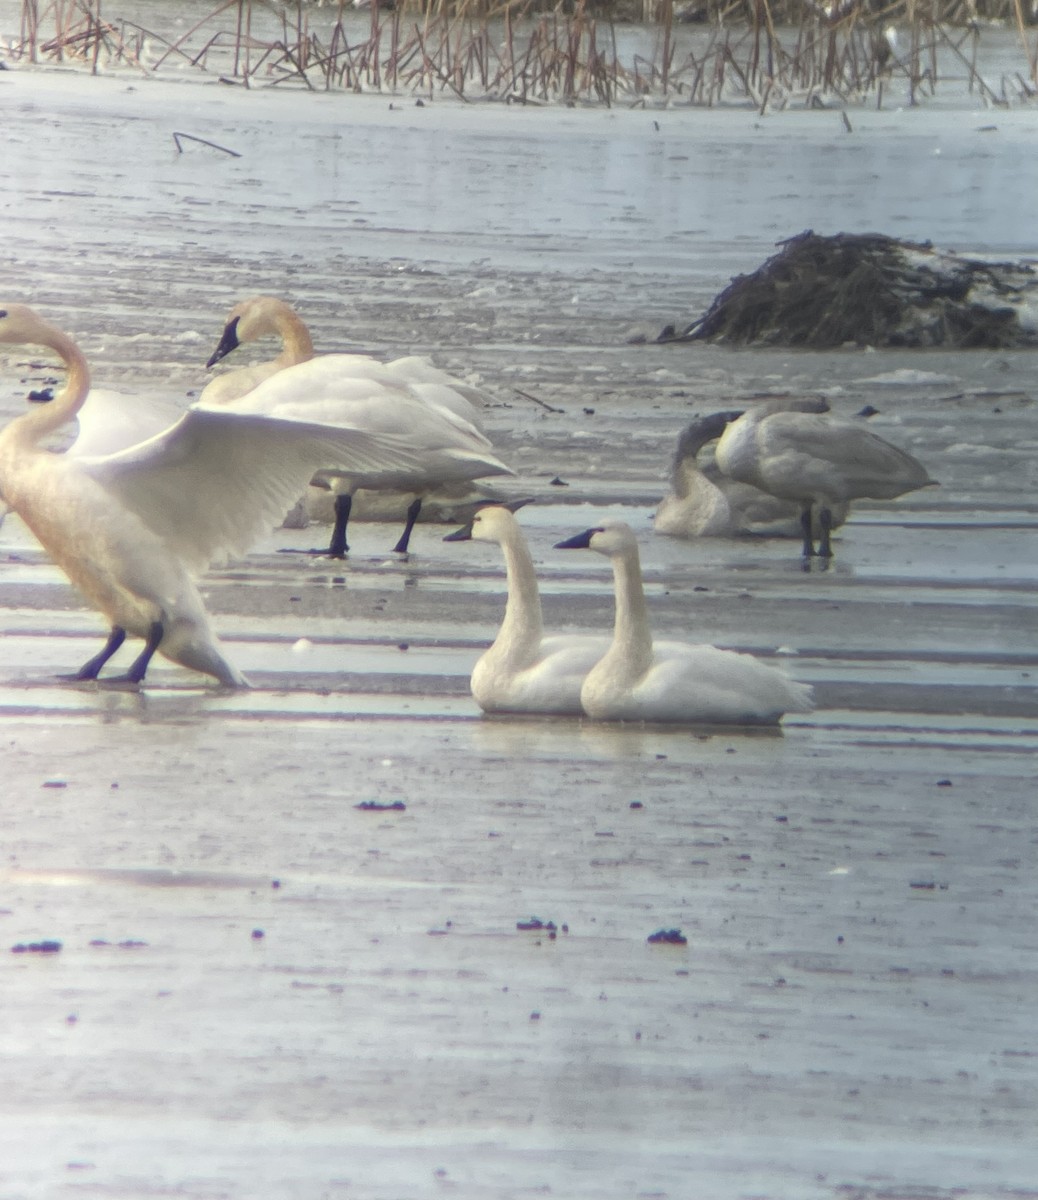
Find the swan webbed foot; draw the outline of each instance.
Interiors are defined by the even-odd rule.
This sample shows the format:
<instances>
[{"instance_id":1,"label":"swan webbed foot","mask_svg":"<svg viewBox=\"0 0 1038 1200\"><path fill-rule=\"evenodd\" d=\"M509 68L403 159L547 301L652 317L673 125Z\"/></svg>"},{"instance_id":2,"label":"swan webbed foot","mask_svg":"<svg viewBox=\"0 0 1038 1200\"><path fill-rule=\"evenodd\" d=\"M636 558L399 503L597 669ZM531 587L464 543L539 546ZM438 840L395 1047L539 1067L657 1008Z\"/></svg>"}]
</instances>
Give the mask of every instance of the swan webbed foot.
<instances>
[{"instance_id":1,"label":"swan webbed foot","mask_svg":"<svg viewBox=\"0 0 1038 1200\"><path fill-rule=\"evenodd\" d=\"M76 673L59 675L59 680L75 682L95 681L102 668L121 646L126 636L126 631L122 627L113 626L106 642L101 651L90 659Z\"/></svg>"},{"instance_id":2,"label":"swan webbed foot","mask_svg":"<svg viewBox=\"0 0 1038 1200\"><path fill-rule=\"evenodd\" d=\"M138 687L143 680L150 662L164 635L164 628L161 622L156 621L151 624L145 643L144 649L125 674L109 678L101 682L107 687Z\"/></svg>"},{"instance_id":3,"label":"swan webbed foot","mask_svg":"<svg viewBox=\"0 0 1038 1200\"><path fill-rule=\"evenodd\" d=\"M97 680L98 687L108 690L117 691L139 691L141 687L141 680L132 679L128 673L121 675L108 677Z\"/></svg>"}]
</instances>

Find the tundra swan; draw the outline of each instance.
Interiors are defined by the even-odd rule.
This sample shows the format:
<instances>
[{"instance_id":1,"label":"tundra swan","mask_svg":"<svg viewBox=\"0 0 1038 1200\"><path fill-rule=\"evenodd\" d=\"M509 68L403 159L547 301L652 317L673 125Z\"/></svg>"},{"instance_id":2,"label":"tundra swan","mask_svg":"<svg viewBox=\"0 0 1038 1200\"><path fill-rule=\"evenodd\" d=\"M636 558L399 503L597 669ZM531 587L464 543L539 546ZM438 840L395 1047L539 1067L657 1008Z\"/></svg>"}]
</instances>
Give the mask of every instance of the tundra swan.
<instances>
[{"instance_id":1,"label":"tundra swan","mask_svg":"<svg viewBox=\"0 0 1038 1200\"><path fill-rule=\"evenodd\" d=\"M581 714L580 689L589 670L609 650L609 637L574 634L544 635L537 579L532 556L518 521L507 506L487 506L476 512L468 526L446 536L445 541L481 540L497 543L504 553L507 582L507 597L504 617L495 641L476 663L471 676L470 687L477 704L486 712L518 712L544 714Z\"/></svg>"},{"instance_id":2,"label":"tundra swan","mask_svg":"<svg viewBox=\"0 0 1038 1200\"><path fill-rule=\"evenodd\" d=\"M829 559L832 555L830 536L840 506L858 498L890 499L935 483L919 461L852 420L828 414L825 400L807 398L766 403L750 410L727 426L715 450L715 461L724 475L800 505L804 558L814 554ZM815 550L812 507L818 507L819 542Z\"/></svg>"},{"instance_id":3,"label":"tundra swan","mask_svg":"<svg viewBox=\"0 0 1038 1200\"><path fill-rule=\"evenodd\" d=\"M282 350L273 360L224 373L210 382L198 398L206 405L223 404L238 398L285 367L297 365L315 358L313 343L307 326L291 306L277 297L258 295L239 302L229 313L219 343L206 364L209 369L244 343L270 336L281 338ZM341 369L349 368L360 378L371 367L381 373L387 368L399 382L412 385L418 395L431 404L442 404L478 427L484 398L479 390L439 369L422 356L406 356L384 364L367 354L338 355Z\"/></svg>"},{"instance_id":4,"label":"tundra swan","mask_svg":"<svg viewBox=\"0 0 1038 1200\"><path fill-rule=\"evenodd\" d=\"M725 477L712 460L701 463L698 457L703 448L723 434L727 424L741 416L742 412L720 412L693 420L680 434L671 469L671 489L658 506L653 520L656 534L678 538L755 536L766 537L797 537L801 535L800 508L795 502L774 497L756 487ZM833 508L832 528L838 527L846 517L848 505L841 504Z\"/></svg>"},{"instance_id":5,"label":"tundra swan","mask_svg":"<svg viewBox=\"0 0 1038 1200\"><path fill-rule=\"evenodd\" d=\"M654 641L649 623L636 538L630 527L622 521L610 520L557 544L558 549L589 548L612 559L616 602L613 640L607 653L588 674L581 689L581 703L586 713L594 719L727 724L776 724L785 712L811 712L811 687L791 680L778 670L746 654L676 641Z\"/></svg>"},{"instance_id":6,"label":"tundra swan","mask_svg":"<svg viewBox=\"0 0 1038 1200\"><path fill-rule=\"evenodd\" d=\"M273 361L220 376L204 389L198 403L200 407L228 407L237 411L260 412L337 425L342 423L407 436L424 466L413 478L369 476L364 478L317 476L315 483L330 486L335 495L333 531L327 553L340 558L348 551L346 532L355 493L360 490L403 492L410 497L404 531L393 550L405 553L425 495L442 484L454 484L513 471L492 454L492 447L479 428L482 397L478 390L442 371L420 356L407 356L384 364L371 356L354 354L313 355L312 341L304 323L287 303L271 296L255 296L232 309L219 344L206 365L211 367L243 342L274 334L282 337L283 352Z\"/></svg>"},{"instance_id":7,"label":"tundra swan","mask_svg":"<svg viewBox=\"0 0 1038 1200\"><path fill-rule=\"evenodd\" d=\"M350 470L373 471L395 462L402 472L412 468L414 459L393 441L361 432L201 410L191 410L165 432L114 454L91 457L49 453L40 443L75 417L90 390L87 361L74 341L24 305L0 305L0 343L41 345L57 352L69 369L64 389L48 404L35 404L0 431L0 493L78 589L110 619L110 633L104 649L81 668L74 678L94 679L128 634L144 638L146 647L123 678L139 684L154 652L229 685L247 685L243 674L226 659L210 627L204 604L192 578L216 558L243 552L256 534L286 507L315 469L335 464Z\"/></svg>"},{"instance_id":8,"label":"tundra swan","mask_svg":"<svg viewBox=\"0 0 1038 1200\"><path fill-rule=\"evenodd\" d=\"M465 482L484 477L514 473L493 454L490 442L473 424L439 402L429 402L415 386L398 377L391 366L368 358L358 374L356 356L330 354L281 370L238 399L214 406L238 413L260 414L336 427L347 426L394 437L412 453L415 469L405 472L396 467L351 473L328 469L317 473L317 482L325 482L335 493L335 524L327 553L340 558L349 550L346 535L353 494L360 489L401 492L415 497L407 512L407 524L394 550L405 553L424 493L443 484ZM200 401L196 408L211 408Z\"/></svg>"}]
</instances>

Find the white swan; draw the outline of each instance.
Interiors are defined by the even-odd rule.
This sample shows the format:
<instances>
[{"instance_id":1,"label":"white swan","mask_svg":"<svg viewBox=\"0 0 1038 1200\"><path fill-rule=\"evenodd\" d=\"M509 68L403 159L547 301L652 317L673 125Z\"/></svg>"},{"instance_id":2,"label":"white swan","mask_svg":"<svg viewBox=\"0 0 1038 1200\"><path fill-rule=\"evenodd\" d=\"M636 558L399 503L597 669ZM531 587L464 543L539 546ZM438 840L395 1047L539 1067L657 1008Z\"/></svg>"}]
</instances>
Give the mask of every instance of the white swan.
<instances>
[{"instance_id":1,"label":"white swan","mask_svg":"<svg viewBox=\"0 0 1038 1200\"><path fill-rule=\"evenodd\" d=\"M473 696L483 711L546 714L581 714L580 690L587 673L609 648L609 637L574 634L544 635L541 605L533 560L526 539L513 513L504 506L488 506L477 511L469 525L446 537L444 541L482 540L497 543L504 553L508 589L504 619L494 642L475 664L470 683Z\"/></svg>"},{"instance_id":2,"label":"white swan","mask_svg":"<svg viewBox=\"0 0 1038 1200\"><path fill-rule=\"evenodd\" d=\"M703 448L723 434L727 424L741 416L742 412L720 412L693 420L680 434L671 469L671 490L659 503L654 518L654 529L657 534L678 538L755 536L762 537L797 537L801 535L800 506L795 502L774 497L756 487L726 477L712 460L701 463L698 457ZM845 520L849 506L840 503L832 509L832 528L837 528Z\"/></svg>"},{"instance_id":3,"label":"white swan","mask_svg":"<svg viewBox=\"0 0 1038 1200\"><path fill-rule=\"evenodd\" d=\"M219 345L207 364L211 366L243 342L272 334L282 337L283 352L273 361L223 375L205 388L197 404L201 408L219 407L337 425L343 424L406 437L422 467L406 479L398 473L349 477L324 473L314 480L335 492L333 531L327 553L340 558L349 550L346 534L355 492L362 490L401 492L409 500L404 531L393 550L405 553L425 495L438 487L513 472L492 453L492 445L479 428L482 393L414 355L383 363L367 355L336 354L314 357L310 334L291 306L272 296L255 296L232 308Z\"/></svg>"},{"instance_id":4,"label":"white swan","mask_svg":"<svg viewBox=\"0 0 1038 1200\"><path fill-rule=\"evenodd\" d=\"M348 549L346 534L353 494L360 489L401 492L415 497L407 512L407 524L394 550L405 553L424 493L444 483L457 483L514 472L493 454L490 442L475 426L440 403L429 403L413 385L398 377L391 366L368 358L359 374L355 355L324 355L280 371L243 396L217 407L238 413L259 414L332 426L347 426L394 437L411 452L415 469L406 472L390 465L387 469L352 473L325 469L316 476L336 493L334 527L327 554L341 558ZM209 409L199 401L198 409Z\"/></svg>"},{"instance_id":5,"label":"white swan","mask_svg":"<svg viewBox=\"0 0 1038 1200\"><path fill-rule=\"evenodd\" d=\"M50 453L40 443L75 417L91 388L85 357L72 340L24 305L0 305L0 343L42 345L55 351L69 368L66 386L51 403L34 405L0 431L0 493L72 582L112 623L105 648L81 668L74 678L94 679L128 634L146 639L144 649L123 679L139 684L154 652L234 687L248 683L219 647L192 577L217 558L241 552L295 497L315 469L335 462L347 469L373 470L390 461L406 472L414 460L389 440L359 432L199 410L190 411L164 433L117 453L93 458Z\"/></svg>"},{"instance_id":6,"label":"white swan","mask_svg":"<svg viewBox=\"0 0 1038 1200\"><path fill-rule=\"evenodd\" d=\"M206 385L198 400L205 405L225 404L242 396L282 369L309 361L315 357L310 331L291 305L275 296L256 295L240 302L230 311L219 343L205 365L210 368L244 343L268 336L280 337L282 345L280 353L272 360L223 373ZM442 405L481 429L481 412L486 399L478 389L446 373L421 356L407 356L384 363L368 355L338 354L340 370L349 371L357 378L364 378L370 369L381 379L387 368L396 380L412 387L414 392L429 403Z\"/></svg>"},{"instance_id":7,"label":"white swan","mask_svg":"<svg viewBox=\"0 0 1038 1200\"><path fill-rule=\"evenodd\" d=\"M555 545L560 549L589 548L610 558L614 572L616 609L613 640L607 653L588 674L581 689L581 703L586 713L594 719L669 722L740 724L776 724L786 712L809 712L813 707L810 686L790 680L785 674L751 656L705 645L653 640L642 581L637 540L631 528L622 521L611 520Z\"/></svg>"},{"instance_id":8,"label":"white swan","mask_svg":"<svg viewBox=\"0 0 1038 1200\"><path fill-rule=\"evenodd\" d=\"M804 399L769 402L749 411L727 426L715 450L715 461L725 475L800 505L804 556L832 557L830 534L840 505L861 498L890 499L935 483L920 462L853 420L829 415L825 400ZM818 507L819 545L815 550L811 506Z\"/></svg>"}]
</instances>

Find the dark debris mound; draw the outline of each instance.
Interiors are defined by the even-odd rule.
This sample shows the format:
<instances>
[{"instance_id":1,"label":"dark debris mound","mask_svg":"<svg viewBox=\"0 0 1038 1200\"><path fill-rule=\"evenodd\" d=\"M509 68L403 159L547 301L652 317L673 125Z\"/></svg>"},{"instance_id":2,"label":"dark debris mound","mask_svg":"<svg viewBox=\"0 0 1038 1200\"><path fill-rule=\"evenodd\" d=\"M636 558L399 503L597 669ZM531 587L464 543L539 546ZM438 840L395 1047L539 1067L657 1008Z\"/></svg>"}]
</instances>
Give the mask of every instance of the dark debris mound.
<instances>
[{"instance_id":1,"label":"dark debris mound","mask_svg":"<svg viewBox=\"0 0 1038 1200\"><path fill-rule=\"evenodd\" d=\"M937 251L928 243L908 243L880 234L820 236L809 230L780 244L782 249L752 274L735 277L703 316L678 333L671 326L660 334L658 341L706 340L729 345L782 346L822 349L851 344L885 347L1008 348L1038 346L1038 333L1032 321L1021 323L1021 309L1038 307L1038 274L1027 264L987 263Z\"/></svg>"}]
</instances>

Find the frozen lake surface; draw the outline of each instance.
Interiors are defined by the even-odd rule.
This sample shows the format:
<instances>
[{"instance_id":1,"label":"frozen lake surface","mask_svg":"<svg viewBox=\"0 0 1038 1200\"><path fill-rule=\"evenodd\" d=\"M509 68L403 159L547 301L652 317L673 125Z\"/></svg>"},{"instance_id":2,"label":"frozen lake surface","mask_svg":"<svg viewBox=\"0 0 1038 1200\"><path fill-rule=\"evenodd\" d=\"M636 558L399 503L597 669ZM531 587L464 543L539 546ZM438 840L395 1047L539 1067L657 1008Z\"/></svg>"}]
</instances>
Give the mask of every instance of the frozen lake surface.
<instances>
[{"instance_id":1,"label":"frozen lake surface","mask_svg":"<svg viewBox=\"0 0 1038 1200\"><path fill-rule=\"evenodd\" d=\"M357 525L345 564L281 551L322 544L327 530L275 531L245 560L209 574L204 590L230 654L258 687L228 695L159 660L140 695L56 683L96 649L104 631L14 517L0 525L0 731L8 780L1 813L0 1197L469 1198L867 1200L1038 1196L1034 795L1038 441L1034 353L749 352L629 341L699 314L733 274L752 269L793 233L875 230L965 252L1033 259L1038 127L1029 111L855 112L849 133L838 113L539 110L283 93L55 72L0 72L6 122L0 206L6 299L29 302L80 340L99 384L188 402L232 302L264 290L296 303L322 351L422 352L489 391L488 430L519 474L508 490L539 501L523 511L552 628L607 629L612 587L604 560L550 550L557 539L617 512L638 528L656 632L755 651L816 686L819 709L771 736L481 717L467 692L468 671L500 621L503 573L494 547L441 542L449 526L420 525L407 562L388 554L398 531L386 524ZM653 539L650 526L678 431L692 415L782 390L823 391L841 413L874 404L873 429L919 456L943 486L854 511L829 572L802 572L793 543ZM10 418L52 371L17 351L0 362L0 414ZM7 953L14 944L60 940L60 954ZM209 139L240 158L191 142L176 152L174 131ZM676 927L684 946L648 944L649 934ZM557 923L557 937L516 927L533 917Z\"/></svg>"}]
</instances>

